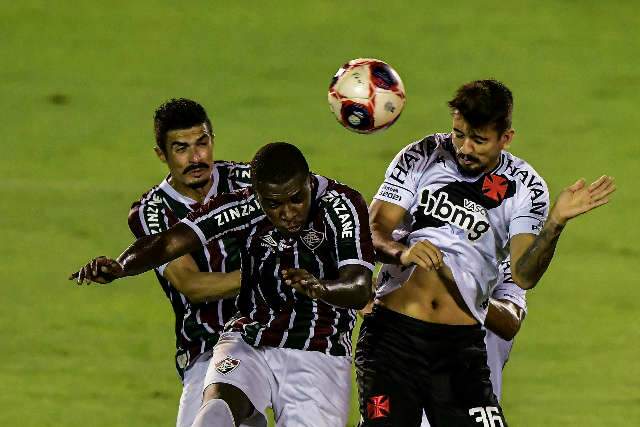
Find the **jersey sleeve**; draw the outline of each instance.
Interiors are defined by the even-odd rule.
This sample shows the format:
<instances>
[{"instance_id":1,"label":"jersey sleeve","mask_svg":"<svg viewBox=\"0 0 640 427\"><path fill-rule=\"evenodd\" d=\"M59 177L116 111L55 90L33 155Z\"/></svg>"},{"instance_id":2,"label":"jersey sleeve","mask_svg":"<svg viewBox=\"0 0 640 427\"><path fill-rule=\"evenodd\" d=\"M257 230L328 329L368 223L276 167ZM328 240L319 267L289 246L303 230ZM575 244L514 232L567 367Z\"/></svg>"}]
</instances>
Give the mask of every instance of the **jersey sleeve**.
<instances>
[{"instance_id":1,"label":"jersey sleeve","mask_svg":"<svg viewBox=\"0 0 640 427\"><path fill-rule=\"evenodd\" d=\"M232 233L247 229L254 222L260 217L264 215L261 210L255 197L249 195L243 191L237 191L230 193L223 193L211 199L205 204L182 219L181 222L190 227L199 237L203 245L205 245L213 240L219 239Z\"/></svg>"},{"instance_id":2,"label":"jersey sleeve","mask_svg":"<svg viewBox=\"0 0 640 427\"><path fill-rule=\"evenodd\" d=\"M499 269L501 274L499 276L501 280L494 289L492 294L492 298L497 299L510 301L522 309L526 312L527 308L526 299L526 291L521 288L513 281L511 273L510 262L510 258L508 258L500 264Z\"/></svg>"},{"instance_id":3,"label":"jersey sleeve","mask_svg":"<svg viewBox=\"0 0 640 427\"><path fill-rule=\"evenodd\" d=\"M411 144L407 146L397 154L386 170L385 178L374 198L375 199L395 204L400 206L409 211L414 202L418 189L419 180L421 174L419 170L428 157L426 146L430 143L435 144L435 142L426 139Z\"/></svg>"},{"instance_id":4,"label":"jersey sleeve","mask_svg":"<svg viewBox=\"0 0 640 427\"><path fill-rule=\"evenodd\" d=\"M149 235L157 234L166 230L172 225L165 209L164 204L159 197L154 196L143 202L135 202L132 206L128 216L128 221L129 227L135 237L140 238ZM156 271L162 275L167 265L167 263L156 268Z\"/></svg>"},{"instance_id":5,"label":"jersey sleeve","mask_svg":"<svg viewBox=\"0 0 640 427\"><path fill-rule=\"evenodd\" d=\"M544 180L537 175L533 170L529 170L530 174L525 184L520 188L515 207L512 213L509 225L509 235L512 237L518 234L539 234L546 219L548 214L550 201L548 188Z\"/></svg>"},{"instance_id":6,"label":"jersey sleeve","mask_svg":"<svg viewBox=\"0 0 640 427\"><path fill-rule=\"evenodd\" d=\"M333 197L327 200L328 204L326 208L326 218L329 226L333 232L334 244L339 268L346 265L356 264L361 265L373 271L375 262L373 245L369 225L368 208L362 196L355 191L351 193L338 193Z\"/></svg>"}]
</instances>

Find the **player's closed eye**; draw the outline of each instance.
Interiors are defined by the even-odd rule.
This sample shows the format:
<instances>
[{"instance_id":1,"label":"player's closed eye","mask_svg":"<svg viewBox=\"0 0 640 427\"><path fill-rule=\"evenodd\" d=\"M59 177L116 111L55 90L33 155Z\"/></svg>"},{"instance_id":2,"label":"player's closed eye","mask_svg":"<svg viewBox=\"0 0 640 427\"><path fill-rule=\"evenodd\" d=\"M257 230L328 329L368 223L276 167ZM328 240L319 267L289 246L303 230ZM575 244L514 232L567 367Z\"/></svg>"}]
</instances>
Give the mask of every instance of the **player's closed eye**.
<instances>
[{"instance_id":1,"label":"player's closed eye","mask_svg":"<svg viewBox=\"0 0 640 427\"><path fill-rule=\"evenodd\" d=\"M299 204L304 202L304 198L302 194L302 192L298 192L291 197L290 200L292 203Z\"/></svg>"}]
</instances>

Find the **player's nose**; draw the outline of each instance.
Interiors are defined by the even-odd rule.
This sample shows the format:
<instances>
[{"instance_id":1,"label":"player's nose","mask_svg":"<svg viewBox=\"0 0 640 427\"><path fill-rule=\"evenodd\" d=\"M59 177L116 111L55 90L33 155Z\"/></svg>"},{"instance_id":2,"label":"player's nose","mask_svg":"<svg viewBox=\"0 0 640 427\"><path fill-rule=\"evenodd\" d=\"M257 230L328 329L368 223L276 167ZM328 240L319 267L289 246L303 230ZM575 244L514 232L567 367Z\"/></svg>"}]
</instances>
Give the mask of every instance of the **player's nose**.
<instances>
[{"instance_id":1,"label":"player's nose","mask_svg":"<svg viewBox=\"0 0 640 427\"><path fill-rule=\"evenodd\" d=\"M281 219L287 222L294 220L296 216L296 212L293 208L290 203L286 203L282 206L281 213Z\"/></svg>"},{"instance_id":2,"label":"player's nose","mask_svg":"<svg viewBox=\"0 0 640 427\"><path fill-rule=\"evenodd\" d=\"M460 148L460 152L463 154L470 154L474 151L474 147L472 139L468 137L467 137L463 140L463 144Z\"/></svg>"}]
</instances>

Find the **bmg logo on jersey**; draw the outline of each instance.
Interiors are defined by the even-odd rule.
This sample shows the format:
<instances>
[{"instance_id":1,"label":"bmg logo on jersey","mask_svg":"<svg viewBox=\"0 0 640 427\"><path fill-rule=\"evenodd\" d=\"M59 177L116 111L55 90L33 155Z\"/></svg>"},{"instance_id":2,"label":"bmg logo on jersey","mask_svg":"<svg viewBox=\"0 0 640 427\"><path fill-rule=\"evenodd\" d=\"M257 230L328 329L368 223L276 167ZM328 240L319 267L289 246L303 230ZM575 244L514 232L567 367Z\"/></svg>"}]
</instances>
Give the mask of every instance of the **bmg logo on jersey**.
<instances>
[{"instance_id":1,"label":"bmg logo on jersey","mask_svg":"<svg viewBox=\"0 0 640 427\"><path fill-rule=\"evenodd\" d=\"M477 209L476 203L464 203L470 207L457 205L449 201L449 197L447 193L443 191L438 194L437 198L430 192L428 188L422 188L419 204L422 209L425 216L431 216L443 222L452 224L469 231L467 236L472 242L478 239L491 228L489 222L485 220L487 214L485 209Z\"/></svg>"}]
</instances>

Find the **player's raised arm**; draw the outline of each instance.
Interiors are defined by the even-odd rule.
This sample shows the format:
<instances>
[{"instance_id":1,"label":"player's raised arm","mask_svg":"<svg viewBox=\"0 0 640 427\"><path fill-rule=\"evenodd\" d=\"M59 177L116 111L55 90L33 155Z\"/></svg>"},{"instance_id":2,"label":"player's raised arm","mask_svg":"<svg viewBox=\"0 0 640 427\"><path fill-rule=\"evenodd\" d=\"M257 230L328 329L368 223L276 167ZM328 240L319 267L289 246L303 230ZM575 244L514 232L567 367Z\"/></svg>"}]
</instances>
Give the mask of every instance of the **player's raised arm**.
<instances>
[{"instance_id":1,"label":"player's raised arm","mask_svg":"<svg viewBox=\"0 0 640 427\"><path fill-rule=\"evenodd\" d=\"M193 251L202 245L200 238L192 228L183 223L179 223L165 231L157 234L143 237L137 240L130 246L115 260L105 257L99 257L92 260L79 270L71 275L69 279L76 279L79 285L85 282L107 283L122 277L136 275L160 266L170 261Z\"/></svg>"},{"instance_id":2,"label":"player's raised arm","mask_svg":"<svg viewBox=\"0 0 640 427\"><path fill-rule=\"evenodd\" d=\"M517 285L523 289L531 289L536 285L548 267L553 257L557 242L567 222L573 218L608 203L610 196L616 189L613 177L604 175L587 187L585 181L581 179L561 192L550 212L547 220L537 236L530 234L517 234L510 240L513 279Z\"/></svg>"}]
</instances>

